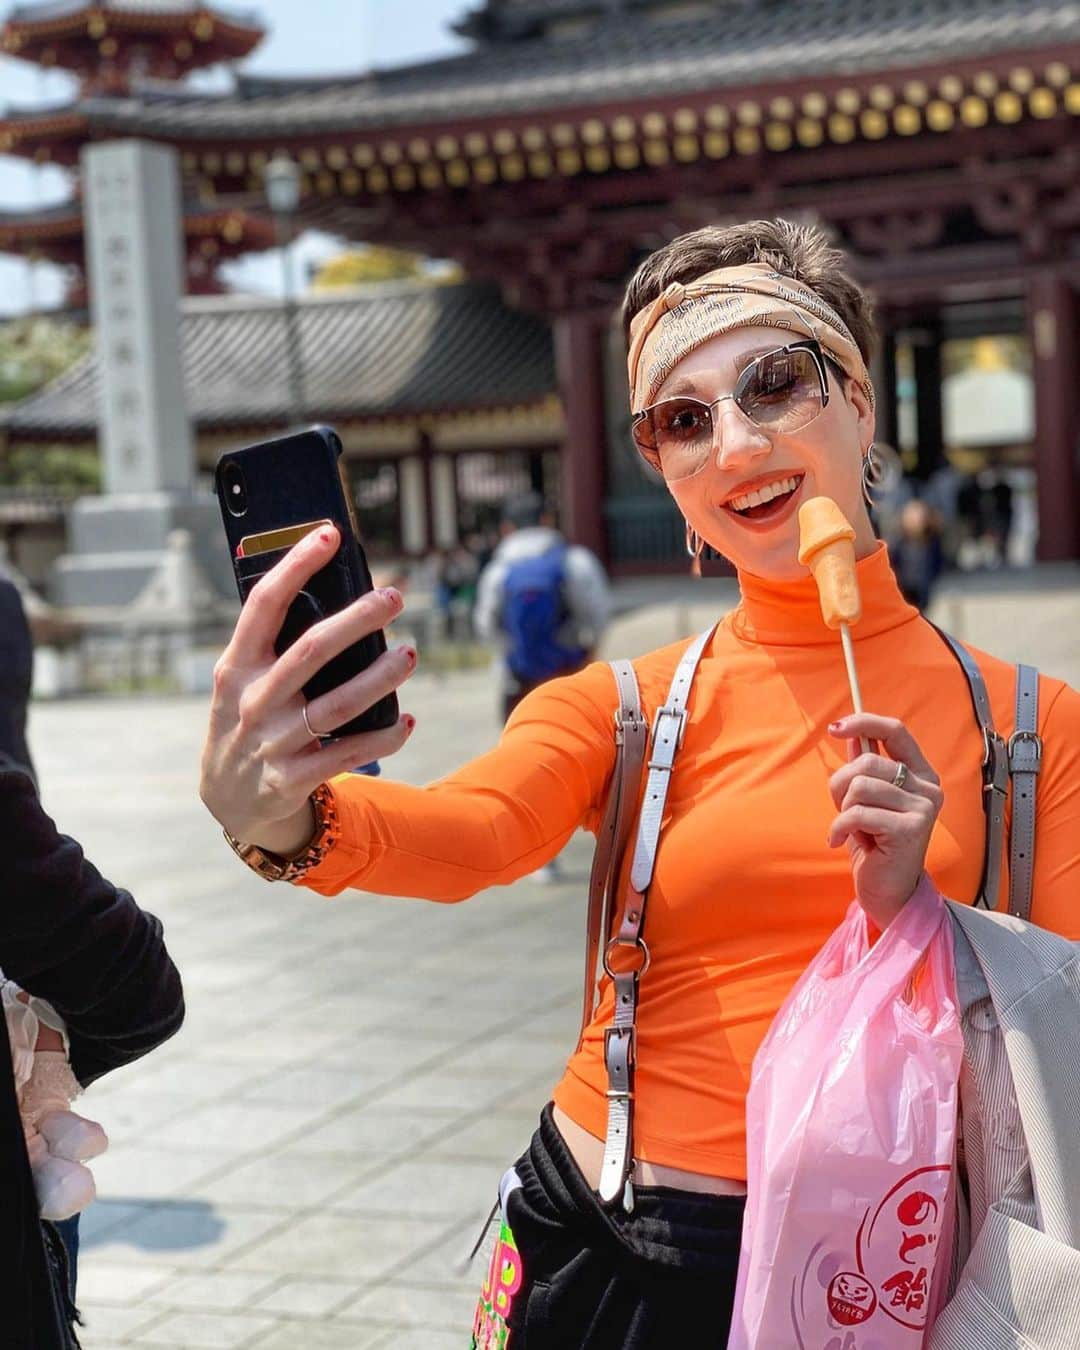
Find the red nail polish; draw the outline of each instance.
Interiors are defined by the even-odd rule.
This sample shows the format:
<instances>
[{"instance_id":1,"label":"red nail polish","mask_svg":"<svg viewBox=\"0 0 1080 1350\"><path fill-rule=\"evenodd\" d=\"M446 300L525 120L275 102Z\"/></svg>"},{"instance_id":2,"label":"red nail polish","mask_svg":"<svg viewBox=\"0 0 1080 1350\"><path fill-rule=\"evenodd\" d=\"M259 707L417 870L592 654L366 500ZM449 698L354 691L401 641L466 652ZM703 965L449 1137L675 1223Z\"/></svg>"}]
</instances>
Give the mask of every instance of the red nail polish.
<instances>
[{"instance_id":1,"label":"red nail polish","mask_svg":"<svg viewBox=\"0 0 1080 1350\"><path fill-rule=\"evenodd\" d=\"M411 733L414 728L417 720L411 715L406 714L403 719L407 732Z\"/></svg>"},{"instance_id":2,"label":"red nail polish","mask_svg":"<svg viewBox=\"0 0 1080 1350\"><path fill-rule=\"evenodd\" d=\"M404 658L408 666L413 666L417 659L417 654L415 650L410 647L405 647L403 650Z\"/></svg>"},{"instance_id":3,"label":"red nail polish","mask_svg":"<svg viewBox=\"0 0 1080 1350\"><path fill-rule=\"evenodd\" d=\"M319 540L323 543L329 543L332 539L332 534L330 530L326 529L322 529L318 533Z\"/></svg>"},{"instance_id":4,"label":"red nail polish","mask_svg":"<svg viewBox=\"0 0 1080 1350\"><path fill-rule=\"evenodd\" d=\"M386 601L394 608L398 607L401 602L401 598L398 592L393 587L388 587L381 590L381 594Z\"/></svg>"}]
</instances>

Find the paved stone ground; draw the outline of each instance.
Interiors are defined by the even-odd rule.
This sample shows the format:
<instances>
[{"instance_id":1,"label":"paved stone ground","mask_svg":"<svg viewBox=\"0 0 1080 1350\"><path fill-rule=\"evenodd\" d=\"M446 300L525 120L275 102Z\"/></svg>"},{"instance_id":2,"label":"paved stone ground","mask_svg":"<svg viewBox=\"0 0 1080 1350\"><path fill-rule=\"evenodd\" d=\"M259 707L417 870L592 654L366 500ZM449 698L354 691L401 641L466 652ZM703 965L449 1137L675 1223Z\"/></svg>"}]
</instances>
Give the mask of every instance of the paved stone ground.
<instances>
[{"instance_id":1,"label":"paved stone ground","mask_svg":"<svg viewBox=\"0 0 1080 1350\"><path fill-rule=\"evenodd\" d=\"M164 920L168 944L184 975L189 1011L182 1033L155 1054L91 1087L82 1104L109 1132L112 1148L94 1166L100 1197L84 1217L80 1289L87 1350L118 1347L343 1350L465 1350L482 1272L480 1258L465 1275L459 1267L490 1206L501 1172L524 1147L575 1038L589 837L579 835L564 853L566 883L550 887L526 880L453 907L361 895L330 901L261 882L235 862L195 794L205 701L144 699L35 705L30 728L48 809L100 867ZM412 742L393 764L395 776L422 783L487 747L496 735L492 678L483 670L442 679L418 673L403 704L419 718ZM530 1022L517 999L525 969L538 1007Z\"/></svg>"}]
</instances>

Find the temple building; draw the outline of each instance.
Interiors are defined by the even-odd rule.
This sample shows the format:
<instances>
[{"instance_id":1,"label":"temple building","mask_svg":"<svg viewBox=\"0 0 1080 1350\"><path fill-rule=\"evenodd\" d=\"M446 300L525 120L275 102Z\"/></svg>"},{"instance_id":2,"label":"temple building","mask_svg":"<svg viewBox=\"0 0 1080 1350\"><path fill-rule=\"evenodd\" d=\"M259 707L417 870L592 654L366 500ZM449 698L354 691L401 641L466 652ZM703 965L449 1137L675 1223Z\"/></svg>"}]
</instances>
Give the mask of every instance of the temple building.
<instances>
[{"instance_id":1,"label":"temple building","mask_svg":"<svg viewBox=\"0 0 1080 1350\"><path fill-rule=\"evenodd\" d=\"M350 240L388 243L459 261L472 281L496 287L504 305L543 320L552 334L554 418L534 473L560 505L564 529L622 570L685 566L677 517L660 486L639 467L629 446L622 344L613 317L626 275L646 253L674 235L704 224L780 214L819 221L831 229L876 297L883 340L877 367L880 441L897 444L903 419L914 427L905 454L914 475L926 479L944 464L943 355L947 342L987 336L1025 340L1033 389L1034 423L1030 444L1009 450L1034 471L1040 559L1080 558L1080 491L1077 467L1077 281L1080 276L1080 8L1053 0L561 0L482 0L463 14L456 27L472 44L459 56L343 78L257 79L238 75L229 93L86 90L66 110L0 122L0 150L72 156L78 140L139 136L177 147L189 197L204 207L256 200L270 157L288 154L302 169L301 222ZM410 443L377 452L423 463L430 503L435 459L475 449L444 437L437 411L416 408ZM348 454L361 459L372 447L346 435ZM903 370L915 394L901 420ZM436 539L431 511L422 529L428 544ZM17 416L7 435L31 434Z\"/></svg>"}]
</instances>

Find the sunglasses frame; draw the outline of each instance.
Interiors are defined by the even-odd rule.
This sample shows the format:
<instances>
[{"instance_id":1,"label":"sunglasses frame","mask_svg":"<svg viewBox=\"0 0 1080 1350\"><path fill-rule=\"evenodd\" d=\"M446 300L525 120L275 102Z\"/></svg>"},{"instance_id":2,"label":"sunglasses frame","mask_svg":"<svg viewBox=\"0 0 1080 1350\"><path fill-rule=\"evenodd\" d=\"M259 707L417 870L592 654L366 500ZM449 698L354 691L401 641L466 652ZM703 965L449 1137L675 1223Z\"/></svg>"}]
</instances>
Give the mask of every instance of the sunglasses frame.
<instances>
[{"instance_id":1,"label":"sunglasses frame","mask_svg":"<svg viewBox=\"0 0 1080 1350\"><path fill-rule=\"evenodd\" d=\"M757 428L768 431L749 417L737 400L741 388L756 365L769 358L804 351L812 357L820 382L822 397L821 408L803 426L809 425L827 407L830 395L828 373L829 359L815 339L808 338L759 354L739 374L733 390L711 402L685 395L662 399L633 415L630 431L637 451L648 464L658 472L662 472L659 454L656 450L642 445L637 436L637 427L650 419L655 410L667 403L678 401L695 403L706 408L712 422L712 411L719 403L729 400L735 401L740 413Z\"/></svg>"}]
</instances>

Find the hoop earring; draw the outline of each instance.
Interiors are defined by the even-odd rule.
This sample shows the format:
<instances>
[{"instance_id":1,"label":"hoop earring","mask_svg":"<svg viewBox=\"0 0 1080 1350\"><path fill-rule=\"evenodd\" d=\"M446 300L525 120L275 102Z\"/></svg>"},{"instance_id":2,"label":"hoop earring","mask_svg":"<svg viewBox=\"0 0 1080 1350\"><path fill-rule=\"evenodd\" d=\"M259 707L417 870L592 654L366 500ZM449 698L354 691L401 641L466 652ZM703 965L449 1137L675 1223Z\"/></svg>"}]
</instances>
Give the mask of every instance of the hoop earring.
<instances>
[{"instance_id":1,"label":"hoop earring","mask_svg":"<svg viewBox=\"0 0 1080 1350\"><path fill-rule=\"evenodd\" d=\"M884 465L878 458L875 452L876 446L871 442L863 459L861 476L862 482L862 493L868 507L874 508L876 504L874 493L882 487L888 475Z\"/></svg>"},{"instance_id":2,"label":"hoop earring","mask_svg":"<svg viewBox=\"0 0 1080 1350\"><path fill-rule=\"evenodd\" d=\"M704 542L693 527L687 523L685 539L686 541L686 552L690 558L696 560L700 557L704 544Z\"/></svg>"}]
</instances>

